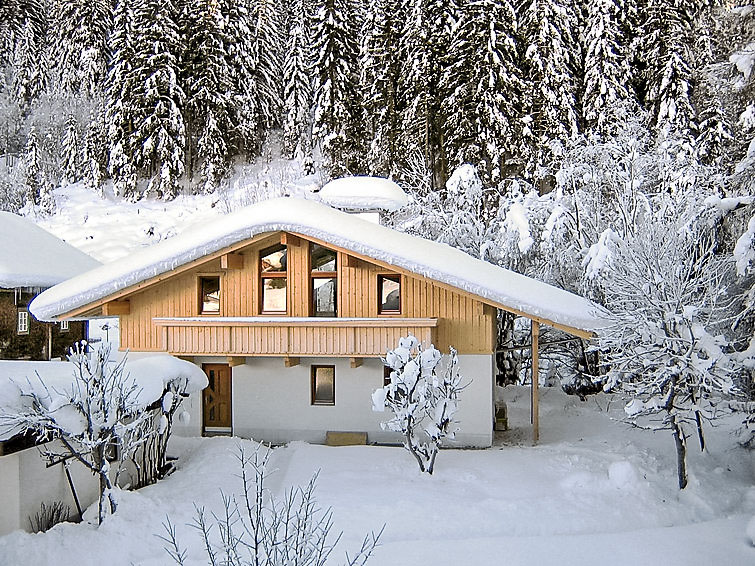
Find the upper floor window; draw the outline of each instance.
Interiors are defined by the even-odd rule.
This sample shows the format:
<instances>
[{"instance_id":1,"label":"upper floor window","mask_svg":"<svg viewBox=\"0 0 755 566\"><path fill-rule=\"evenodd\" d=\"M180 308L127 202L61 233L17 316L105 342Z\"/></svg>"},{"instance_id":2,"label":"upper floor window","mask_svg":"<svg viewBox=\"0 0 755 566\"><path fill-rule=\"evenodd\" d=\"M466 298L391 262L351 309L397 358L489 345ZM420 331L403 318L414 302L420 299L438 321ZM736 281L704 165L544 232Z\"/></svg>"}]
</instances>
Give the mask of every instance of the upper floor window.
<instances>
[{"instance_id":1,"label":"upper floor window","mask_svg":"<svg viewBox=\"0 0 755 566\"><path fill-rule=\"evenodd\" d=\"M400 289L400 275L378 275L378 298L379 302L378 309L378 314L398 314L401 312Z\"/></svg>"},{"instance_id":2,"label":"upper floor window","mask_svg":"<svg viewBox=\"0 0 755 566\"><path fill-rule=\"evenodd\" d=\"M310 243L311 295L312 299L311 312L312 316L329 317L337 317L337 252L315 243Z\"/></svg>"},{"instance_id":3,"label":"upper floor window","mask_svg":"<svg viewBox=\"0 0 755 566\"><path fill-rule=\"evenodd\" d=\"M220 314L220 276L204 276L199 278L199 287L200 291L199 304L201 314Z\"/></svg>"},{"instance_id":4,"label":"upper floor window","mask_svg":"<svg viewBox=\"0 0 755 566\"><path fill-rule=\"evenodd\" d=\"M261 303L261 313L287 313L287 248L281 244L260 251Z\"/></svg>"},{"instance_id":5,"label":"upper floor window","mask_svg":"<svg viewBox=\"0 0 755 566\"><path fill-rule=\"evenodd\" d=\"M64 320L60 322L60 332L63 333L68 332L70 328L69 327L69 322L68 320Z\"/></svg>"},{"instance_id":6,"label":"upper floor window","mask_svg":"<svg viewBox=\"0 0 755 566\"><path fill-rule=\"evenodd\" d=\"M24 310L19 310L17 316L17 334L29 334L29 315L28 311Z\"/></svg>"}]
</instances>

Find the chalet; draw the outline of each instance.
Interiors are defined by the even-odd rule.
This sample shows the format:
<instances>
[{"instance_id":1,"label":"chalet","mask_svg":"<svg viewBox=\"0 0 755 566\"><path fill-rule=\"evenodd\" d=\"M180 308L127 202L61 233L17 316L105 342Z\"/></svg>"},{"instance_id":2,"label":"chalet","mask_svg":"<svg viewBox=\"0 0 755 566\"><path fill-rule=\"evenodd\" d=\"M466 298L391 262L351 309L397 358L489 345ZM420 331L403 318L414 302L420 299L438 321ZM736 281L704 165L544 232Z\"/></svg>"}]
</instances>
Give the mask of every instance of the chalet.
<instances>
[{"instance_id":1,"label":"chalet","mask_svg":"<svg viewBox=\"0 0 755 566\"><path fill-rule=\"evenodd\" d=\"M29 314L28 305L34 297L43 290L74 276L101 265L98 261L59 239L27 219L7 212L0 212L0 325L0 359L15 359L44 360L64 356L70 345L86 337L86 323L63 321L56 323L42 323Z\"/></svg>"},{"instance_id":2,"label":"chalet","mask_svg":"<svg viewBox=\"0 0 755 566\"><path fill-rule=\"evenodd\" d=\"M461 372L471 382L461 398L459 446L490 446L493 432L496 329L497 308L531 319L535 333L542 323L588 338L603 324L596 306L583 298L472 257L446 245L402 233L311 200L283 198L261 202L194 229L124 259L67 280L37 297L30 308L38 318L56 321L85 319L104 315L119 316L121 349L142 352L167 352L203 366L210 383L203 393L187 400L193 418L183 434L229 433L277 443L298 439L323 443L329 431L366 432L369 442L395 442L394 434L380 429L381 414L371 412L370 392L383 384L386 374L380 358L409 333L447 353L450 345L458 350Z\"/></svg>"}]
</instances>

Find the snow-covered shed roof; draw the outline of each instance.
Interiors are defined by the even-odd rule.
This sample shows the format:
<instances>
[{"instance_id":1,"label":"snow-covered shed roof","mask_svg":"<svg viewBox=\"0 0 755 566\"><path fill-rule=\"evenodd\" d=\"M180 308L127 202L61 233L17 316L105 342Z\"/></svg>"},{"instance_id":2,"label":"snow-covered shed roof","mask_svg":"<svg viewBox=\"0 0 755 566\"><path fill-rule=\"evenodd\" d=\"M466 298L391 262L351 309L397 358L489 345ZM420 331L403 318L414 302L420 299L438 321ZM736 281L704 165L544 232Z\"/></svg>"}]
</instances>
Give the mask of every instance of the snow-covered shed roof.
<instances>
[{"instance_id":1,"label":"snow-covered shed roof","mask_svg":"<svg viewBox=\"0 0 755 566\"><path fill-rule=\"evenodd\" d=\"M319 192L320 198L326 203L334 207L356 211L377 210L394 211L408 204L408 195L394 182L385 178L365 176L355 176L336 179L326 184Z\"/></svg>"},{"instance_id":2,"label":"snow-covered shed roof","mask_svg":"<svg viewBox=\"0 0 755 566\"><path fill-rule=\"evenodd\" d=\"M26 218L7 212L0 212L0 288L42 287L50 287L67 279L101 265L98 261L56 237Z\"/></svg>"},{"instance_id":3,"label":"snow-covered shed roof","mask_svg":"<svg viewBox=\"0 0 755 566\"><path fill-rule=\"evenodd\" d=\"M282 231L315 238L346 250L353 254L420 275L475 295L485 302L544 322L578 330L593 332L605 327L606 323L597 305L582 297L531 278L472 257L461 251L446 245L384 227L316 202L294 198L279 198L260 202L189 230L128 257L95 269L59 284L38 296L30 306L33 315L42 320L51 320L106 300L114 295L188 263L230 247L261 234Z\"/></svg>"}]
</instances>

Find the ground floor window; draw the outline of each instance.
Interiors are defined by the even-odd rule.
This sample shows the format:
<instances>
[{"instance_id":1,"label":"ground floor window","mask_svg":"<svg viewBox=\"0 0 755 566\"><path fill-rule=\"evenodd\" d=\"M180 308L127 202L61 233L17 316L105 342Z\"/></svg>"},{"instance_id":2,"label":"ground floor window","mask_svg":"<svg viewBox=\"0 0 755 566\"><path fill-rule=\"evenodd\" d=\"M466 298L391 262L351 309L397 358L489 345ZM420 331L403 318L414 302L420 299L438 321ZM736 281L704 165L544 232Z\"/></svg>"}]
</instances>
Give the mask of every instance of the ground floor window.
<instances>
[{"instance_id":1,"label":"ground floor window","mask_svg":"<svg viewBox=\"0 0 755 566\"><path fill-rule=\"evenodd\" d=\"M314 405L335 405L335 366L312 366L311 375L311 403Z\"/></svg>"},{"instance_id":2,"label":"ground floor window","mask_svg":"<svg viewBox=\"0 0 755 566\"><path fill-rule=\"evenodd\" d=\"M17 322L17 334L29 334L29 315L28 311L22 310L18 311Z\"/></svg>"}]
</instances>

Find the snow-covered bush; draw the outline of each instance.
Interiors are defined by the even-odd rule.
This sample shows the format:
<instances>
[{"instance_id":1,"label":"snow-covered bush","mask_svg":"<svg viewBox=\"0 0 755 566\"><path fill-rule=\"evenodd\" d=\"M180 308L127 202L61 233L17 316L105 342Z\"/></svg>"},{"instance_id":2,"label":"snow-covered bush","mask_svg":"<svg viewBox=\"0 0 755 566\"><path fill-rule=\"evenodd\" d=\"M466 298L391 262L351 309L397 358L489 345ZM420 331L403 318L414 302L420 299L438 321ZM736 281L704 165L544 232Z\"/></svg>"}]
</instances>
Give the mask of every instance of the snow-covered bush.
<instances>
[{"instance_id":1,"label":"snow-covered bush","mask_svg":"<svg viewBox=\"0 0 755 566\"><path fill-rule=\"evenodd\" d=\"M34 434L39 442L58 441L42 447L42 455L52 463L73 458L98 477L100 493L98 519L101 524L107 512L114 513L117 507L116 488L129 460L139 467L134 457L140 452L152 454L154 467L159 477L166 470L165 451L171 420L181 396L206 387L207 379L203 371L193 364L165 355L147 357L128 363L125 357L118 362L111 360L109 346L90 352L87 344L83 341L70 350L67 363L45 362L49 367L39 369L35 377L0 382L0 440L27 432ZM150 475L151 468L138 473L139 482Z\"/></svg>"},{"instance_id":2,"label":"snow-covered bush","mask_svg":"<svg viewBox=\"0 0 755 566\"><path fill-rule=\"evenodd\" d=\"M199 507L192 525L200 533L209 564L233 566L259 565L282 566L324 566L339 541L340 535L332 536L332 508L323 509L318 506L315 496L316 473L305 487L290 488L280 501L266 488L265 483L270 474L268 463L272 451L260 443L250 456L243 447L239 447L238 459L240 463L243 492L240 497L223 495L224 511L221 515L208 516L203 507ZM164 524L166 536L160 536L166 543L165 549L176 564L188 564L186 550L180 547L175 528L168 518ZM383 529L376 534L372 533L364 537L360 550L352 557L346 554L345 566L364 566L377 545ZM219 534L219 540L214 536L215 531Z\"/></svg>"},{"instance_id":3,"label":"snow-covered bush","mask_svg":"<svg viewBox=\"0 0 755 566\"><path fill-rule=\"evenodd\" d=\"M458 409L459 395L462 388L456 351L451 347L449 359L440 377L437 371L442 359L441 353L432 346L424 349L413 335L400 339L397 349L387 352L384 364L391 368L390 383L374 391L372 398L374 411L383 412L387 407L394 415L389 421L381 423L382 428L401 433L404 438L404 446L415 457L422 472L433 473L435 459L444 438L453 439L458 429L454 417Z\"/></svg>"},{"instance_id":4,"label":"snow-covered bush","mask_svg":"<svg viewBox=\"0 0 755 566\"><path fill-rule=\"evenodd\" d=\"M741 363L723 332L734 300L725 291L732 267L730 258L716 255L712 240L694 229L694 220L680 215L674 220L660 218L647 222L637 233L611 239L604 274L604 293L614 321L612 326L601 334L600 343L606 352L604 361L609 369L608 387L620 386L631 398L624 411L634 425L653 430L665 429L672 432L676 449L679 486L682 490L687 484L686 457L686 427L696 430L704 450L703 423L719 416L716 405L721 396L738 396L736 376L741 369Z\"/></svg>"}]
</instances>

